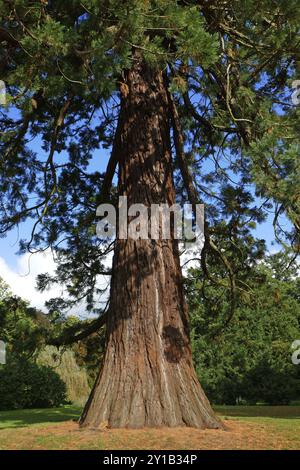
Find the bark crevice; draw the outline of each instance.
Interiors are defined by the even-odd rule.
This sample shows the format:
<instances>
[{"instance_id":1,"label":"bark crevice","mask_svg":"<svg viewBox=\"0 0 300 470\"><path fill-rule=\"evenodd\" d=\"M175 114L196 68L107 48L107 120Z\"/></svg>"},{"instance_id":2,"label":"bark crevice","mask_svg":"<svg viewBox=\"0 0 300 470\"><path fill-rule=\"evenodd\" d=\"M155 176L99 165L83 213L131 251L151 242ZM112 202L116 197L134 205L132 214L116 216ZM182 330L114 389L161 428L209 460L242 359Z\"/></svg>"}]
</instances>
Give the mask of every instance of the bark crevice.
<instances>
[{"instance_id":1,"label":"bark crevice","mask_svg":"<svg viewBox=\"0 0 300 470\"><path fill-rule=\"evenodd\" d=\"M104 362L98 378L80 421L81 425L96 428L104 422L111 427L127 427L188 426L202 428L221 428L222 424L215 415L199 383L193 366L188 327L188 312L183 289L177 240L125 240L117 239L115 248L111 289L110 314L107 321L107 345ZM118 136L120 143L114 150L118 156L119 174L119 195L127 195L128 204L141 203L147 205L165 203L171 205L175 203L168 108L168 96L162 71L148 65L138 57L125 75L126 92L121 99L121 126Z\"/></svg>"}]
</instances>

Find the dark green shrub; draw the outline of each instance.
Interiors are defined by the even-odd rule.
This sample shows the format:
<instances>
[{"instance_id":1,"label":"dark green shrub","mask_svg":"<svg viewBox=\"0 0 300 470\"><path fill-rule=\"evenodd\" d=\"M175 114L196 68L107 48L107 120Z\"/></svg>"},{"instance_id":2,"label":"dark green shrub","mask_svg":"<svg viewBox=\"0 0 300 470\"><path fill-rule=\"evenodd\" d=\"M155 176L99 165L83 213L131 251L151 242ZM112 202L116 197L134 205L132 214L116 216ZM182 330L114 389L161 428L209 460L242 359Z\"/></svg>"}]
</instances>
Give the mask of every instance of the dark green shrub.
<instances>
[{"instance_id":1,"label":"dark green shrub","mask_svg":"<svg viewBox=\"0 0 300 470\"><path fill-rule=\"evenodd\" d=\"M57 373L47 366L42 366L23 360L9 362L0 368L0 410L12 409L35 408L42 408L55 407L60 405L65 401L66 395L66 386Z\"/></svg>"},{"instance_id":2,"label":"dark green shrub","mask_svg":"<svg viewBox=\"0 0 300 470\"><path fill-rule=\"evenodd\" d=\"M267 363L260 363L245 375L242 386L243 396L247 401L248 403L255 404L258 402L263 402L269 405L288 405L291 401L299 396L299 382L293 373L295 371L283 370L284 371L278 370Z\"/></svg>"}]
</instances>

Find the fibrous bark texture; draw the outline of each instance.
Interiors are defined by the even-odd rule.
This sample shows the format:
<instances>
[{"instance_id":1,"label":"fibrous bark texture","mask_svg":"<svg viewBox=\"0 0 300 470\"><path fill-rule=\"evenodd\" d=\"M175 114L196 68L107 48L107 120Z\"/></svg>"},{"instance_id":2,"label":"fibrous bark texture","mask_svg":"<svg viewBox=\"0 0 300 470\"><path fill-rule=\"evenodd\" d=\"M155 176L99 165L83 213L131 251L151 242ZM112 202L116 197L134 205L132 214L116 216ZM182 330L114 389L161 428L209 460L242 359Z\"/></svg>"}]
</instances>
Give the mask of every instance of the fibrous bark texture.
<instances>
[{"instance_id":1,"label":"fibrous bark texture","mask_svg":"<svg viewBox=\"0 0 300 470\"><path fill-rule=\"evenodd\" d=\"M111 427L127 427L186 426L202 428L218 428L223 426L214 413L198 381L193 365L188 329L188 312L183 289L177 241L172 239L145 240L121 239L116 240L112 277L110 311L107 326L107 347L102 368L81 419L81 426L96 427L106 422ZM128 196L128 206L134 203L142 203L148 207L152 204L166 203L171 206L175 201L171 152L167 91L163 73L157 68L147 65L137 54L131 68L127 72L121 88L121 110L119 120L119 130L114 148L117 153L119 169L119 194Z\"/></svg>"}]
</instances>

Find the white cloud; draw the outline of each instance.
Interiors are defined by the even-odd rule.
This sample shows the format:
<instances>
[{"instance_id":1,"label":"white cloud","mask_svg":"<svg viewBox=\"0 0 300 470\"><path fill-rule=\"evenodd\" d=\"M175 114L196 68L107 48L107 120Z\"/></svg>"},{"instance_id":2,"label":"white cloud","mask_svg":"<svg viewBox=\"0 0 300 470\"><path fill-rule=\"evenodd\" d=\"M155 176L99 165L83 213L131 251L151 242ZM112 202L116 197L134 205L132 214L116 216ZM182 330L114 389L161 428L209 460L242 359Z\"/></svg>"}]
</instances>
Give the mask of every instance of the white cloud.
<instances>
[{"instance_id":1,"label":"white cloud","mask_svg":"<svg viewBox=\"0 0 300 470\"><path fill-rule=\"evenodd\" d=\"M36 288L36 279L38 274L45 273L54 274L56 267L56 263L50 250L33 254L28 253L20 256L16 256L16 267L9 266L3 257L0 257L0 276L9 286L13 294L29 301L31 306L47 311L44 303L51 298L60 297L68 298L68 296L64 290L63 286L54 286L43 292L39 292ZM87 314L84 302L80 302L67 313L74 315L75 314L86 318ZM110 281L110 276L105 276L99 275L97 281L97 287L100 289L105 289L109 287ZM100 305L105 306L108 299L109 289L100 296L98 301ZM106 268L110 269L112 262L112 253L108 255L104 264Z\"/></svg>"},{"instance_id":2,"label":"white cloud","mask_svg":"<svg viewBox=\"0 0 300 470\"><path fill-rule=\"evenodd\" d=\"M62 297L64 293L63 286L55 286L44 292L39 292L36 288L36 279L38 274L47 272L53 275L56 265L50 250L41 253L31 254L25 254L20 256L16 256L16 267L9 266L3 257L0 257L0 275L9 286L12 292L20 297L29 301L30 305L40 309L46 311L45 302L54 297ZM202 240L196 244L192 244L190 248L183 251L180 258L184 273L185 275L189 268L199 266L199 259L202 247ZM104 289L110 286L110 276L99 276L97 284L97 288ZM99 302L104 306L108 299L109 289L106 290L108 291L99 298ZM111 268L112 262L112 252L107 258L104 264L107 269ZM79 310L79 314L86 314L83 303L82 303L74 310ZM72 309L73 314L76 312Z\"/></svg>"},{"instance_id":3,"label":"white cloud","mask_svg":"<svg viewBox=\"0 0 300 470\"><path fill-rule=\"evenodd\" d=\"M57 286L50 289L42 293L36 289L36 278L38 274L46 272L53 273L55 269L55 262L50 251L42 253L31 254L26 254L16 257L17 262L14 268L10 267L6 262L4 258L0 257L0 275L9 286L13 294L20 296L20 297L29 301L31 306L45 310L44 303L52 297L57 297L61 296L63 291L61 287Z\"/></svg>"},{"instance_id":4,"label":"white cloud","mask_svg":"<svg viewBox=\"0 0 300 470\"><path fill-rule=\"evenodd\" d=\"M188 272L189 269L194 268L199 268L200 266L201 250L202 252L204 241L204 239L205 238L201 237L196 240L196 242L192 243L189 245L184 250L181 245L180 247L181 249L180 262L182 269L183 274L186 276Z\"/></svg>"}]
</instances>

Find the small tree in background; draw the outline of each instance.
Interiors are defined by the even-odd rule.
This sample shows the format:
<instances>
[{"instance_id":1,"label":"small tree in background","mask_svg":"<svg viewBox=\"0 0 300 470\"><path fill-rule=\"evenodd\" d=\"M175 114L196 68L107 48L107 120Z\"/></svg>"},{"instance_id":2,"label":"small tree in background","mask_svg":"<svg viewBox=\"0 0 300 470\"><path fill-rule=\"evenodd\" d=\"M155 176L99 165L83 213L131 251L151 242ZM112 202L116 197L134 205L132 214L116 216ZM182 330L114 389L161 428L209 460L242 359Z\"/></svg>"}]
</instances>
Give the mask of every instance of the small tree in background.
<instances>
[{"instance_id":1,"label":"small tree in background","mask_svg":"<svg viewBox=\"0 0 300 470\"><path fill-rule=\"evenodd\" d=\"M300 316L299 275L296 269L282 270L286 262L282 253L265 257L263 264L254 249L251 254L253 263L251 271L246 268L238 250L239 261L234 264L239 272L239 278L247 281L248 288L240 291L236 299L236 308L231 321L227 323L228 293L222 284L223 272L211 261L216 276L214 280L219 283L217 289L215 283L206 282L200 269L191 270L187 282L187 287L191 316L193 352L197 371L202 380L204 388L210 399L217 404L237 404L240 399L249 403L287 404L292 400L300 400L300 381L299 368L292 363L292 342L299 337ZM251 252L248 245L245 249L249 257Z\"/></svg>"},{"instance_id":2,"label":"small tree in background","mask_svg":"<svg viewBox=\"0 0 300 470\"><path fill-rule=\"evenodd\" d=\"M66 399L66 386L57 373L53 371L50 367L40 366L34 363L24 360L9 359L6 365L0 369L0 410L4 410L28 408L43 408L56 407L64 403Z\"/></svg>"}]
</instances>

